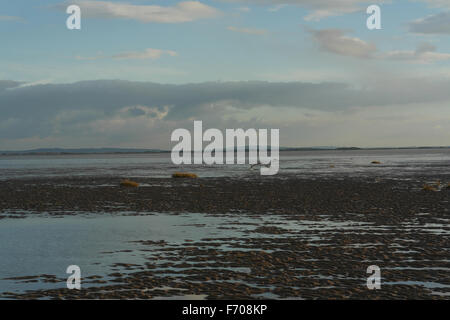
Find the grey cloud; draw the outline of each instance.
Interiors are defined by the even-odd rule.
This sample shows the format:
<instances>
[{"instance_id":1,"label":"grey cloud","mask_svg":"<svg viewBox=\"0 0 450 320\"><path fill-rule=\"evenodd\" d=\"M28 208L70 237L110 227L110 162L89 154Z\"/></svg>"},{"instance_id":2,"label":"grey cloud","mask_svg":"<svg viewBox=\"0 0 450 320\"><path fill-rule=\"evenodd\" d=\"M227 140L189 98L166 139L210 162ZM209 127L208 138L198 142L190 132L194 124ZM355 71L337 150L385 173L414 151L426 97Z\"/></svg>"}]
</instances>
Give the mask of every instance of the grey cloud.
<instances>
[{"instance_id":1,"label":"grey cloud","mask_svg":"<svg viewBox=\"0 0 450 320\"><path fill-rule=\"evenodd\" d=\"M309 109L332 110L357 106L380 105L446 99L450 97L450 93L446 90L449 80L430 81L410 79L412 80L398 80L395 85L395 91L391 89L392 83L385 87L357 89L343 83L326 83L282 82L278 83L258 81L232 82L211 82L179 85L111 80L84 81L67 84L51 84L26 86L12 90L4 90L0 92L0 107L2 112L0 118L29 115L46 117L54 112L65 111L78 112L85 110L102 115L111 115L124 107L147 106L162 110L166 107L170 107L169 118L180 118L197 115L196 110L203 106L223 101L227 101L236 107L245 109L263 105L274 106L291 106ZM402 91L409 92L412 86L417 94L401 96Z\"/></svg>"},{"instance_id":2,"label":"grey cloud","mask_svg":"<svg viewBox=\"0 0 450 320\"><path fill-rule=\"evenodd\" d=\"M395 60L416 62L417 63L430 63L438 61L443 61L450 60L450 53L445 53L437 52L437 48L433 45L428 43L423 43L418 46L416 50L412 51L411 50L407 51L392 51L384 53L379 55L379 58Z\"/></svg>"},{"instance_id":3,"label":"grey cloud","mask_svg":"<svg viewBox=\"0 0 450 320\"><path fill-rule=\"evenodd\" d=\"M361 58L370 58L377 50L375 45L364 41L358 38L346 36L344 31L339 29L329 29L315 30L309 29L308 31L311 33L314 39L319 45L322 50L330 52L336 54L347 56L351 56Z\"/></svg>"},{"instance_id":4,"label":"grey cloud","mask_svg":"<svg viewBox=\"0 0 450 320\"><path fill-rule=\"evenodd\" d=\"M76 0L74 1L55 5L54 8L65 11L68 4L75 4L81 7L83 17L92 18L107 18L135 20L146 23L179 23L195 21L201 19L213 18L219 15L219 11L212 7L197 1L183 1L171 6L147 5L136 5L123 2L102 1L82 0Z\"/></svg>"},{"instance_id":5,"label":"grey cloud","mask_svg":"<svg viewBox=\"0 0 450 320\"><path fill-rule=\"evenodd\" d=\"M432 63L434 62L450 60L450 53L441 52L437 52L437 48L433 45L429 43L422 43L414 50L399 50L384 52L377 52L377 49L375 45L358 38L346 36L344 30L336 29L328 29L316 30L306 28L311 33L313 38L318 44L321 50L339 55L359 58L372 59L405 61L415 63Z\"/></svg>"},{"instance_id":6,"label":"grey cloud","mask_svg":"<svg viewBox=\"0 0 450 320\"><path fill-rule=\"evenodd\" d=\"M68 84L49 84L17 87L13 89L0 90L0 144L2 139L17 139L31 137L65 137L90 136L100 140L101 136L127 141L139 138L141 127L150 132L149 123L154 127L162 127L165 131L170 123L186 121L193 118L210 120L218 125L231 119L239 119L240 113L260 108L261 113L258 117L262 119L269 115L264 113L265 107L278 108L286 107L322 111L342 111L354 108L371 107L426 102L450 101L450 79L422 80L418 79L402 80L386 79L378 84L363 88L354 88L344 83L323 83L317 84L296 82L286 83L252 82L217 82L177 85L111 80L86 81ZM0 87L18 86L15 82L0 81ZM126 125L126 121L133 121L131 125Z\"/></svg>"},{"instance_id":7,"label":"grey cloud","mask_svg":"<svg viewBox=\"0 0 450 320\"><path fill-rule=\"evenodd\" d=\"M141 116L146 114L146 112L140 108L136 107L133 107L128 110L129 115L133 117Z\"/></svg>"},{"instance_id":8,"label":"grey cloud","mask_svg":"<svg viewBox=\"0 0 450 320\"><path fill-rule=\"evenodd\" d=\"M4 90L5 89L14 88L19 86L23 83L14 81L6 80L0 80L0 91Z\"/></svg>"},{"instance_id":9,"label":"grey cloud","mask_svg":"<svg viewBox=\"0 0 450 320\"><path fill-rule=\"evenodd\" d=\"M226 2L244 3L248 4L251 3L261 5L268 5L272 6L283 5L296 5L301 6L311 11L305 18L305 20L319 20L327 17L346 14L361 11L370 4L378 4L386 2L386 0L349 0L341 1L319 0L220 0Z\"/></svg>"},{"instance_id":10,"label":"grey cloud","mask_svg":"<svg viewBox=\"0 0 450 320\"><path fill-rule=\"evenodd\" d=\"M446 11L448 12L443 12L425 17L414 21L409 24L409 28L410 32L422 34L450 34L450 11Z\"/></svg>"}]
</instances>

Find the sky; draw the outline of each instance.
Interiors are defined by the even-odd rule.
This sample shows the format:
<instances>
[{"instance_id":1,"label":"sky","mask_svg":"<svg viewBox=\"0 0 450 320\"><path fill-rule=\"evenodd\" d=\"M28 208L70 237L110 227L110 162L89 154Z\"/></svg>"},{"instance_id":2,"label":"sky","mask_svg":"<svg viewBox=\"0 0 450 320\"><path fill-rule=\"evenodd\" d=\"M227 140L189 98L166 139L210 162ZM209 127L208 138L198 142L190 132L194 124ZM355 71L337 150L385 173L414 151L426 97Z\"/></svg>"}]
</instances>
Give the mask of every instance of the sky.
<instances>
[{"instance_id":1,"label":"sky","mask_svg":"<svg viewBox=\"0 0 450 320\"><path fill-rule=\"evenodd\" d=\"M178 127L193 130L193 120L203 120L203 128L268 128L280 129L280 145L295 147L327 146L350 147L450 146L450 0L212 0L207 1L147 0L102 1L0 0L0 150L16 150L51 147L78 148L83 147L172 148L171 132ZM81 7L81 30L68 30L66 8L73 3ZM381 30L369 30L366 25L368 6L374 4L381 8Z\"/></svg>"}]
</instances>

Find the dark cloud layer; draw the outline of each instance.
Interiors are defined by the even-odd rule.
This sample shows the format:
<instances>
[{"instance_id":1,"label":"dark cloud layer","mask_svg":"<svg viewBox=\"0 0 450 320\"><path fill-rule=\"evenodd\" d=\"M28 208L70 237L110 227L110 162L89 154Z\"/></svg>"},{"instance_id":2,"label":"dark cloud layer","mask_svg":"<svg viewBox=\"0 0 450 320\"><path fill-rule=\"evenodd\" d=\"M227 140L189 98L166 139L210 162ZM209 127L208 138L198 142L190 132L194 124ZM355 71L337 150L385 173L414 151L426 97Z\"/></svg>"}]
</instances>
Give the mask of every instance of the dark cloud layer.
<instances>
[{"instance_id":1,"label":"dark cloud layer","mask_svg":"<svg viewBox=\"0 0 450 320\"><path fill-rule=\"evenodd\" d=\"M333 110L357 106L385 105L394 103L401 104L416 102L447 100L450 96L448 89L449 81L444 79L437 81L415 80L400 80L393 83L387 80L375 87L358 89L342 83L321 83L317 84L298 82L278 83L257 81L241 82L213 82L178 85L112 80L83 81L70 84L51 84L17 87L19 83L11 81L0 81L0 88L4 88L0 93L1 118L26 115L47 116L53 112L67 110L90 110L106 114L110 114L123 107L142 106L161 108L170 107L169 118L183 118L197 115L196 111L201 106L222 101L229 101L234 107L247 108L264 105L297 107L310 109Z\"/></svg>"},{"instance_id":2,"label":"dark cloud layer","mask_svg":"<svg viewBox=\"0 0 450 320\"><path fill-rule=\"evenodd\" d=\"M203 119L213 119L218 123L230 113L224 106L232 106L234 110L245 110L267 106L276 108L285 107L308 109L319 111L338 111L349 110L353 107L370 107L450 100L449 80L420 80L398 81L387 79L368 88L355 88L343 83L323 83L317 84L296 82L286 83L252 82L215 82L179 85L111 80L86 81L68 84L25 85L11 81L0 81L0 139L18 139L30 137L71 136L85 132L87 124L102 120L140 118L162 125L166 121L180 121L192 118ZM264 118L263 110L260 117ZM120 131L114 135L120 136ZM109 127L104 130L113 130Z\"/></svg>"}]
</instances>

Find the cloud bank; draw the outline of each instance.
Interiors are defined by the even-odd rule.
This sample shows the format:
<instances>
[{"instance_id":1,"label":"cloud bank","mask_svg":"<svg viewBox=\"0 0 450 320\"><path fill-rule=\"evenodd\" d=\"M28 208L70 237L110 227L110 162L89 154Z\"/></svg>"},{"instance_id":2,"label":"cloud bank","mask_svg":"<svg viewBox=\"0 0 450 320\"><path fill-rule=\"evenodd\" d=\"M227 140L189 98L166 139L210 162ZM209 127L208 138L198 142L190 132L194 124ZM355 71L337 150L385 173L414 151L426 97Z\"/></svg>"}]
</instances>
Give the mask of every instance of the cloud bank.
<instances>
[{"instance_id":1,"label":"cloud bank","mask_svg":"<svg viewBox=\"0 0 450 320\"><path fill-rule=\"evenodd\" d=\"M190 127L194 119L204 120L207 126L219 128L254 127L282 128L287 136L281 142L286 145L302 145L327 141L338 144L350 127L359 126L362 122L361 113L374 120L369 120L380 128L380 121L375 118L397 113L398 125L407 126L409 117L423 121L427 116L417 116L417 112L426 112L426 108L433 108L441 128L445 128L450 116L445 108L450 101L450 79L399 79L390 78L359 88L355 88L343 83L323 83L315 84L299 82L282 83L260 82L217 82L177 85L111 80L85 81L66 84L36 84L27 86L14 81L0 81L0 149L61 146L66 147L117 146L169 148L170 131L178 127ZM298 133L307 130L306 141L298 140ZM364 126L358 130L358 137L364 137ZM415 133L418 129L411 126L404 129ZM410 138L410 134L402 134L403 138Z\"/></svg>"}]
</instances>

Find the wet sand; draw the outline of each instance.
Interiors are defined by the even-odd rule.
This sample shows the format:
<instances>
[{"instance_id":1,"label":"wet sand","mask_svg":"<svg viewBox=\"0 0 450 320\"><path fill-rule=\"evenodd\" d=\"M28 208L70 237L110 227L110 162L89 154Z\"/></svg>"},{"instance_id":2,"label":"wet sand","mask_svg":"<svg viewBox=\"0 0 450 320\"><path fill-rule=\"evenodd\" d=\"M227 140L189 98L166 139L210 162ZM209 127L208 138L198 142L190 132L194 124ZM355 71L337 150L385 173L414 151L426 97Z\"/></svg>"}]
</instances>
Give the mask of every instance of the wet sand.
<instances>
[{"instance_id":1,"label":"wet sand","mask_svg":"<svg viewBox=\"0 0 450 320\"><path fill-rule=\"evenodd\" d=\"M32 215L73 216L88 212L134 216L160 212L173 214L200 213L220 217L235 217L233 224L225 220L217 227L225 232L219 236L186 241L177 244L145 239L136 240L134 251L148 255L148 263L119 263L113 266L116 271L107 275L92 275L83 280L83 289L78 291L59 288L16 293L1 292L1 298L62 299L139 299L188 297L212 299L257 299L261 298L290 299L448 299L450 295L450 228L448 224L450 211L450 190L445 187L450 177L416 177L410 180L392 180L381 178L307 179L280 175L276 177L257 177L250 179L204 178L191 180L157 179L135 179L142 184L139 188L120 188L118 178L59 178L7 180L0 185L0 216L5 219L28 217ZM377 265L381 268L382 290L368 290L366 268L371 265ZM65 284L65 279L50 274L34 275L12 280L17 281L51 282ZM439 192L421 190L423 183L438 180L446 183ZM227 231L238 229L248 236L225 236ZM205 227L200 222L196 228ZM271 218L259 222L259 218Z\"/></svg>"}]
</instances>

